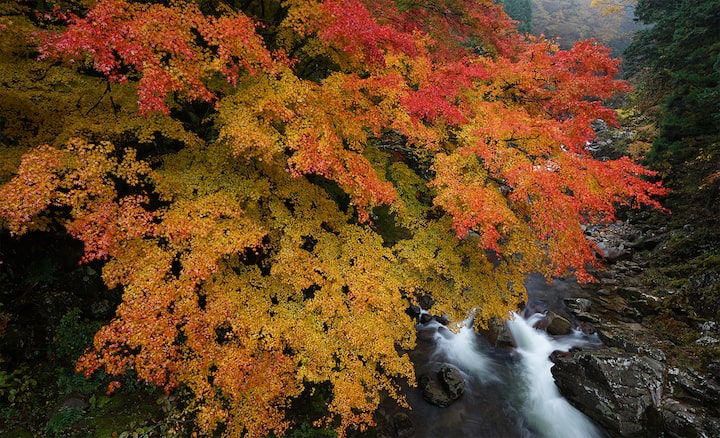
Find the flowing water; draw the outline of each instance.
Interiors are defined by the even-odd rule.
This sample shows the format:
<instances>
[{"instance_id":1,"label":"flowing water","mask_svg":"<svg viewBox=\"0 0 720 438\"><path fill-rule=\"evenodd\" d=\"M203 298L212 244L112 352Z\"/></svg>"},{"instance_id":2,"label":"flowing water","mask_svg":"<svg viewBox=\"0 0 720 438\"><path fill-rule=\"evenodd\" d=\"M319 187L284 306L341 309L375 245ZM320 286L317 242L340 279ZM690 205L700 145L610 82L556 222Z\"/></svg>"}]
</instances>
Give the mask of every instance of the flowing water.
<instances>
[{"instance_id":1,"label":"flowing water","mask_svg":"<svg viewBox=\"0 0 720 438\"><path fill-rule=\"evenodd\" d=\"M466 382L465 394L446 408L439 408L424 401L419 388L407 388L406 393L412 409L411 416L415 428L414 437L525 438L584 438L607 437L606 433L560 395L552 377L549 356L553 351L568 351L572 348L597 348L602 344L596 336L578 332L565 336L550 336L545 332L534 327L545 315L534 311L545 308L547 299L558 301L557 294L540 291L537 295L530 297L526 315L514 315L506 325L515 342L516 348L496 348L472 329L472 321L468 319L458 333L453 333L446 327L435 321L418 325L418 346L410 355L416 366L417 376L434 374L445 363L459 369Z\"/></svg>"},{"instance_id":2,"label":"flowing water","mask_svg":"<svg viewBox=\"0 0 720 438\"><path fill-rule=\"evenodd\" d=\"M552 363L548 356L555 351L568 351L574 347L596 347L599 342L596 336L588 336L578 332L562 337L551 337L545 332L534 328L535 324L544 318L544 314L536 313L525 319L516 314L507 324L516 345L516 350L521 359L513 368L513 373L516 377L511 385L512 396L529 428L535 431L539 436L556 438L601 437L605 435L583 414L576 409L565 399L560 394L554 382L551 372Z\"/></svg>"}]
</instances>

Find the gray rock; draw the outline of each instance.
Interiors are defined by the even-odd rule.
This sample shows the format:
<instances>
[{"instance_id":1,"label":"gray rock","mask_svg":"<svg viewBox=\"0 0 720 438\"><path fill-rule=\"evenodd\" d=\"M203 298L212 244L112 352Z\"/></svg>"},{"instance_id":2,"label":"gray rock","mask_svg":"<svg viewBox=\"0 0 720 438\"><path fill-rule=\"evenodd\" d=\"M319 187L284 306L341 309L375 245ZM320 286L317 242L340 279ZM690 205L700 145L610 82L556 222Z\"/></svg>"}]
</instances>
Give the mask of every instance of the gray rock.
<instances>
[{"instance_id":1,"label":"gray rock","mask_svg":"<svg viewBox=\"0 0 720 438\"><path fill-rule=\"evenodd\" d=\"M431 314L427 313L422 313L419 318L420 323L424 324L429 323L429 322L434 320L434 318Z\"/></svg>"},{"instance_id":2,"label":"gray rock","mask_svg":"<svg viewBox=\"0 0 720 438\"><path fill-rule=\"evenodd\" d=\"M685 370L673 367L668 369L668 384L670 393L674 398L707 406L714 406L720 415L720 386L712 378L708 378L691 368Z\"/></svg>"},{"instance_id":3,"label":"gray rock","mask_svg":"<svg viewBox=\"0 0 720 438\"><path fill-rule=\"evenodd\" d=\"M661 362L645 356L640 356L615 348L608 348L595 351L582 351L575 353L572 357L554 356L555 365L552 369L552 374L561 393L580 410L618 436L636 436L650 430L662 430L661 418L659 413L663 388L663 376L665 368Z\"/></svg>"},{"instance_id":4,"label":"gray rock","mask_svg":"<svg viewBox=\"0 0 720 438\"><path fill-rule=\"evenodd\" d=\"M666 356L663 350L654 346L655 341L652 335L643 329L641 325L637 324L629 324L620 322L614 323L605 322L602 326L598 327L598 336L603 343L611 347L616 347L631 353L647 356L657 361L662 362L666 361Z\"/></svg>"},{"instance_id":5,"label":"gray rock","mask_svg":"<svg viewBox=\"0 0 720 438\"><path fill-rule=\"evenodd\" d=\"M447 393L438 379L426 375L422 375L419 380L419 385L423 395L423 397L427 402L436 406L443 407L449 406L452 401Z\"/></svg>"},{"instance_id":6,"label":"gray rock","mask_svg":"<svg viewBox=\"0 0 720 438\"><path fill-rule=\"evenodd\" d=\"M573 313L577 315L578 314L590 311L592 305L592 301L586 298L568 298L564 300L564 301L567 308Z\"/></svg>"},{"instance_id":7,"label":"gray rock","mask_svg":"<svg viewBox=\"0 0 720 438\"><path fill-rule=\"evenodd\" d=\"M663 235L656 235L658 236L643 237L627 245L631 248L640 251L651 250L655 248L659 244L667 240L669 236Z\"/></svg>"},{"instance_id":8,"label":"gray rock","mask_svg":"<svg viewBox=\"0 0 720 438\"><path fill-rule=\"evenodd\" d=\"M600 242L596 245L600 251L602 258L608 263L613 263L617 262L621 260L627 260L632 258L632 252L622 244L617 247L615 247L605 242Z\"/></svg>"},{"instance_id":9,"label":"gray rock","mask_svg":"<svg viewBox=\"0 0 720 438\"><path fill-rule=\"evenodd\" d=\"M447 407L454 401L461 397L465 389L465 382L459 370L449 365L443 365L435 376L424 375L420 377L419 382L423 397L427 402L440 407Z\"/></svg>"},{"instance_id":10,"label":"gray rock","mask_svg":"<svg viewBox=\"0 0 720 438\"><path fill-rule=\"evenodd\" d=\"M662 414L665 434L670 437L716 437L720 436L720 420L707 414L704 409L692 406L674 399L667 399L663 401L662 410Z\"/></svg>"},{"instance_id":11,"label":"gray rock","mask_svg":"<svg viewBox=\"0 0 720 438\"><path fill-rule=\"evenodd\" d=\"M414 304L410 304L407 310L408 315L409 315L414 318L418 318L421 314L422 312L422 308L418 305Z\"/></svg>"},{"instance_id":12,"label":"gray rock","mask_svg":"<svg viewBox=\"0 0 720 438\"><path fill-rule=\"evenodd\" d=\"M485 329L480 329L479 332L482 336L490 342L490 344L496 347L513 347L514 343L511 334L510 334L504 321L497 318L493 318L488 321L488 327Z\"/></svg>"},{"instance_id":13,"label":"gray rock","mask_svg":"<svg viewBox=\"0 0 720 438\"><path fill-rule=\"evenodd\" d=\"M449 396L453 401L461 397L465 389L465 382L459 370L454 367L447 365L443 365L438 372L438 377Z\"/></svg>"}]
</instances>

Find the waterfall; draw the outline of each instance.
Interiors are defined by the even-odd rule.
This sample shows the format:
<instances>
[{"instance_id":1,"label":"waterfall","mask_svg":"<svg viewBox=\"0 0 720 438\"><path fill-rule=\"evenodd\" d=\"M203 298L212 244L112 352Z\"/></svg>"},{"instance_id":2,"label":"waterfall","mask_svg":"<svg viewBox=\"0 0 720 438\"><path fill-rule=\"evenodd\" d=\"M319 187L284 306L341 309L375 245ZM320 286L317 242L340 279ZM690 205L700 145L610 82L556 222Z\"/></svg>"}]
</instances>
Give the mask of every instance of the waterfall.
<instances>
[{"instance_id":1,"label":"waterfall","mask_svg":"<svg viewBox=\"0 0 720 438\"><path fill-rule=\"evenodd\" d=\"M552 363L548 356L555 351L568 351L573 347L596 346L599 341L595 336L590 336L577 332L567 336L551 337L545 332L534 328L535 324L545 316L537 313L526 319L514 314L512 319L506 323L515 341L520 360L514 370L515 379L511 383L518 409L530 429L542 437L553 438L573 438L580 437L587 438L604 437L605 433L598 429L587 417L572 406L559 392L554 382L551 372Z\"/></svg>"},{"instance_id":2,"label":"waterfall","mask_svg":"<svg viewBox=\"0 0 720 438\"><path fill-rule=\"evenodd\" d=\"M440 436L498 438L599 438L607 435L562 397L556 387L550 370L552 365L548 357L554 350L567 351L573 347L597 347L601 344L596 335L589 336L579 332L566 336L554 337L532 327L545 315L536 313L526 320L517 315L506 324L515 341L517 349L495 348L473 329L472 319L465 320L456 334L435 320L418 325L418 348L413 352L417 375L434 375L442 364L452 365L460 371L466 381L465 394L446 408L438 408L425 402L418 387L407 392L413 409L413 420L416 430L412 437L434 438Z\"/></svg>"},{"instance_id":3,"label":"waterfall","mask_svg":"<svg viewBox=\"0 0 720 438\"><path fill-rule=\"evenodd\" d=\"M473 378L482 383L499 382L498 370L492 360L479 345L477 333L473 329L472 317L463 322L458 333L454 333L439 323L434 321L428 326L436 330L433 338L436 348L432 359L445 362L453 365L463 373L465 378Z\"/></svg>"}]
</instances>

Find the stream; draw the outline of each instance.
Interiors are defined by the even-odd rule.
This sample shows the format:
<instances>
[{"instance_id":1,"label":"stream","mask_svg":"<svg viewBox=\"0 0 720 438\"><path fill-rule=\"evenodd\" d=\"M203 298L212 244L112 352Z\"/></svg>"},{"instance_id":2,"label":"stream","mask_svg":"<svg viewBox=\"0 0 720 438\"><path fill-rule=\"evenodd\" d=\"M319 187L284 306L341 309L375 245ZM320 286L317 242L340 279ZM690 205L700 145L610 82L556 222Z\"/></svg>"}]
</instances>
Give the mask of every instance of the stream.
<instances>
[{"instance_id":1,"label":"stream","mask_svg":"<svg viewBox=\"0 0 720 438\"><path fill-rule=\"evenodd\" d=\"M544 280L530 279L528 283L529 299L523 315L516 314L506 323L516 348L496 348L472 329L472 320L467 320L457 334L435 320L417 326L417 348L410 353L418 377L435 374L442 365L450 365L458 369L465 381L465 393L446 408L437 407L425 401L419 388L406 388L406 395L412 410L409 414L415 431L405 436L433 438L437 437L506 438L516 437L535 438L599 438L609 436L561 396L553 380L549 355L555 351L566 352L573 348L597 348L602 345L596 334L590 335L578 331L566 336L551 336L533 326L544 318L543 310L560 308L563 298L582 295L582 289L574 282L559 282L549 286L544 284Z\"/></svg>"}]
</instances>

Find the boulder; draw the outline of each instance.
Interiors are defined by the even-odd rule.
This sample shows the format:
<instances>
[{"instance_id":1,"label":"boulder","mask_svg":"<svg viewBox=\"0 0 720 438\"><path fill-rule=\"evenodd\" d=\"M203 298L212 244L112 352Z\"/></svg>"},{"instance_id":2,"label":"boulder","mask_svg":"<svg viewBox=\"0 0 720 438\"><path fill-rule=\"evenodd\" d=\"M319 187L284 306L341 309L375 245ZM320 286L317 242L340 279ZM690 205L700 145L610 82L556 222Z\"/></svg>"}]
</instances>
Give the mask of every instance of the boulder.
<instances>
[{"instance_id":1,"label":"boulder","mask_svg":"<svg viewBox=\"0 0 720 438\"><path fill-rule=\"evenodd\" d=\"M569 320L549 310L546 315L547 324L546 326L546 330L549 334L554 335L565 335L570 334L572 330L572 326Z\"/></svg>"},{"instance_id":2,"label":"boulder","mask_svg":"<svg viewBox=\"0 0 720 438\"><path fill-rule=\"evenodd\" d=\"M449 365L443 365L437 373L433 376L424 375L420 377L419 382L423 397L427 402L440 407L446 407L459 398L464 392L465 386L465 382L459 370Z\"/></svg>"},{"instance_id":3,"label":"boulder","mask_svg":"<svg viewBox=\"0 0 720 438\"><path fill-rule=\"evenodd\" d=\"M439 407L448 407L452 401L447 393L438 379L426 375L422 375L419 380L419 385L423 395L423 398L429 403Z\"/></svg>"},{"instance_id":4,"label":"boulder","mask_svg":"<svg viewBox=\"0 0 720 438\"><path fill-rule=\"evenodd\" d=\"M666 436L673 437L716 437L720 436L720 420L708 415L702 408L684 403L674 399L667 399L663 401L662 410L662 415Z\"/></svg>"},{"instance_id":5,"label":"boulder","mask_svg":"<svg viewBox=\"0 0 720 438\"><path fill-rule=\"evenodd\" d=\"M555 365L552 369L552 374L560 391L573 405L617 436L640 436L654 430L662 431L662 420L660 416L661 400L665 367L661 362L646 356L641 356L615 348L608 348L594 351L578 351L571 357L557 355L553 357Z\"/></svg>"},{"instance_id":6,"label":"boulder","mask_svg":"<svg viewBox=\"0 0 720 438\"><path fill-rule=\"evenodd\" d=\"M720 387L714 378L701 374L691 368L683 369L672 367L668 369L668 384L670 395L674 398L691 402L704 406L713 406L720 415Z\"/></svg>"},{"instance_id":7,"label":"boulder","mask_svg":"<svg viewBox=\"0 0 720 438\"><path fill-rule=\"evenodd\" d=\"M465 382L459 370L454 367L447 365L443 365L438 372L438 377L444 388L449 396L453 401L461 397L465 389Z\"/></svg>"},{"instance_id":8,"label":"boulder","mask_svg":"<svg viewBox=\"0 0 720 438\"><path fill-rule=\"evenodd\" d=\"M395 433L397 437L406 437L411 436L415 433L415 429L413 424L408 414L404 412L396 412L392 418L395 429Z\"/></svg>"},{"instance_id":9,"label":"boulder","mask_svg":"<svg viewBox=\"0 0 720 438\"><path fill-rule=\"evenodd\" d=\"M573 297L575 298L568 298L564 299L564 303L569 310L576 315L588 312L592 309L592 300L585 298Z\"/></svg>"},{"instance_id":10,"label":"boulder","mask_svg":"<svg viewBox=\"0 0 720 438\"><path fill-rule=\"evenodd\" d=\"M514 346L514 342L505 322L498 318L493 318L488 321L488 328L480 328L479 333L492 345L499 348L508 348Z\"/></svg>"}]
</instances>

